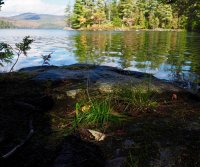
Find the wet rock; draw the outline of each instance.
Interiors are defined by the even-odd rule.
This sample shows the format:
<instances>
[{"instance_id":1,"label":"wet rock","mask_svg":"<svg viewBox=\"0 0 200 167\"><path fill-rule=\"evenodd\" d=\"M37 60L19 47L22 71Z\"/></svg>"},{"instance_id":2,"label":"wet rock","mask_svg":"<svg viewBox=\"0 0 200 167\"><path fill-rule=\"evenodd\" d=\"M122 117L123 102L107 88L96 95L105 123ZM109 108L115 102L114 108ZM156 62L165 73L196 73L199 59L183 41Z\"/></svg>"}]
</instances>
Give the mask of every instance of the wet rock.
<instances>
[{"instance_id":1,"label":"wet rock","mask_svg":"<svg viewBox=\"0 0 200 167\"><path fill-rule=\"evenodd\" d=\"M126 161L127 158L125 157L120 157L110 160L108 160L106 164L106 167L124 167L124 165Z\"/></svg>"}]
</instances>

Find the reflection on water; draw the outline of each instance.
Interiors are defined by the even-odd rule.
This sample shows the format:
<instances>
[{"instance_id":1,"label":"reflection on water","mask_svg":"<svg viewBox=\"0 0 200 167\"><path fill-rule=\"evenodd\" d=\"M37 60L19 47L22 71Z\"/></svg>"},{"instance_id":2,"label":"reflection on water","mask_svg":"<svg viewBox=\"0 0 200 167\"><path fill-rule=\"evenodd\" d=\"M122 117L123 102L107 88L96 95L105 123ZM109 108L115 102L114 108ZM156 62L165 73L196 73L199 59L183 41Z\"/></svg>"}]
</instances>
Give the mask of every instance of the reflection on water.
<instances>
[{"instance_id":1,"label":"reflection on water","mask_svg":"<svg viewBox=\"0 0 200 167\"><path fill-rule=\"evenodd\" d=\"M35 41L27 58L22 58L16 67L16 70L20 68L29 66L42 65L43 61L41 55L47 55L53 52L51 59L49 62L52 65L67 65L79 62L82 63L86 63L99 64L119 67L125 69L152 73L157 77L163 79L172 80L178 82L180 81L184 83L186 87L197 87L199 82L200 70L200 34L195 33L177 32L145 32L141 31L121 32L83 32L73 31L51 30L0 30L0 42L7 42L13 44L20 41L25 35L30 35ZM12 65L7 65L0 70L5 71Z\"/></svg>"}]
</instances>

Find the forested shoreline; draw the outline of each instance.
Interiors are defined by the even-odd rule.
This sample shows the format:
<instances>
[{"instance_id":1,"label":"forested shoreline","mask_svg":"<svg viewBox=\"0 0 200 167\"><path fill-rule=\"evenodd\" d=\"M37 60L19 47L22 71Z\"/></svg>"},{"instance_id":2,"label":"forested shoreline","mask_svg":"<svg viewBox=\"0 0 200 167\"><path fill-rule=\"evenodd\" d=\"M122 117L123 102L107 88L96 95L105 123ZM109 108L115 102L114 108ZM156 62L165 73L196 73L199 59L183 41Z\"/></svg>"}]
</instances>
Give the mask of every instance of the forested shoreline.
<instances>
[{"instance_id":1,"label":"forested shoreline","mask_svg":"<svg viewBox=\"0 0 200 167\"><path fill-rule=\"evenodd\" d=\"M0 29L7 29L12 28L16 28L12 23L2 20L0 20Z\"/></svg>"},{"instance_id":2,"label":"forested shoreline","mask_svg":"<svg viewBox=\"0 0 200 167\"><path fill-rule=\"evenodd\" d=\"M200 31L200 2L197 0L175 0L177 1L171 0L76 0L72 10L71 10L70 6L67 6L66 11L66 21L67 25L75 29L111 29L115 28L134 29L159 29L157 28L166 29L185 29L189 31Z\"/></svg>"}]
</instances>

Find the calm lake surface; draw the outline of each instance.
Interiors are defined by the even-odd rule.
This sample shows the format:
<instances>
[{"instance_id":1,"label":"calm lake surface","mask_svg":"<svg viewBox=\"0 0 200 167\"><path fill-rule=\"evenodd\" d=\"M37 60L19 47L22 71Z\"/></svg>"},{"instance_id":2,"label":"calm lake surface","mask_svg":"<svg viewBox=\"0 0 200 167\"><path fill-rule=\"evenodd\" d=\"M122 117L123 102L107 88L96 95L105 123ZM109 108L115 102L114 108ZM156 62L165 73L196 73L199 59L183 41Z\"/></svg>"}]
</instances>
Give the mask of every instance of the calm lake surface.
<instances>
[{"instance_id":1,"label":"calm lake surface","mask_svg":"<svg viewBox=\"0 0 200 167\"><path fill-rule=\"evenodd\" d=\"M146 32L142 31L120 32L113 31L109 32L85 32L75 31L53 30L29 30L25 29L15 30L10 29L6 30L0 30L0 42L6 42L14 46L14 43L19 42L23 39L24 36L30 35L35 40L30 51L29 50L28 57L22 56L15 69L16 70L24 67L42 65L43 63L42 55L46 55L53 52L52 57L49 63L52 65L68 65L76 63L87 63L104 65L118 67L124 69L145 72L154 74L155 77L175 82L182 82L184 87L194 88L196 89L199 85L200 79L200 34L196 33L178 32ZM0 67L0 71L9 71L11 64L8 64L3 67Z\"/></svg>"}]
</instances>

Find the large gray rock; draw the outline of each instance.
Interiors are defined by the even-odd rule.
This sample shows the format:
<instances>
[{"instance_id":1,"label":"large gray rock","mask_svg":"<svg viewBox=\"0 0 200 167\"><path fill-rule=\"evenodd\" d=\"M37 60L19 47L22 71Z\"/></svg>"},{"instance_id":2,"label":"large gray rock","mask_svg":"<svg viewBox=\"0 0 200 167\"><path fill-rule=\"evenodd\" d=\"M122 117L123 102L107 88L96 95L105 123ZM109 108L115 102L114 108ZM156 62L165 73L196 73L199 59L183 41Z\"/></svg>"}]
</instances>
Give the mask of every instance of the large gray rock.
<instances>
[{"instance_id":1,"label":"large gray rock","mask_svg":"<svg viewBox=\"0 0 200 167\"><path fill-rule=\"evenodd\" d=\"M105 66L99 66L84 64L77 64L73 65L61 67L51 66L43 66L24 68L19 71L34 74L33 80L37 82L49 81L56 82L70 81L74 81L73 88L68 87L67 94L73 97L78 93L74 90L79 88L79 87L74 89L74 86L81 82L85 84L85 89L93 89L97 90L101 93L112 93L113 87L118 86L137 86L141 84L146 82L151 88L160 91L164 90L165 91L179 91L180 89L169 83L164 82L157 79L153 76L149 74L139 72L131 71L125 71L117 68ZM149 84L148 79L151 78L151 82ZM70 90L74 91L72 92Z\"/></svg>"}]
</instances>

